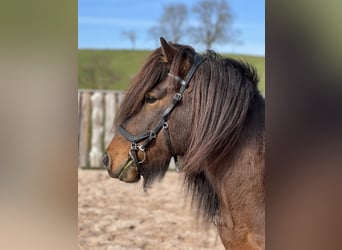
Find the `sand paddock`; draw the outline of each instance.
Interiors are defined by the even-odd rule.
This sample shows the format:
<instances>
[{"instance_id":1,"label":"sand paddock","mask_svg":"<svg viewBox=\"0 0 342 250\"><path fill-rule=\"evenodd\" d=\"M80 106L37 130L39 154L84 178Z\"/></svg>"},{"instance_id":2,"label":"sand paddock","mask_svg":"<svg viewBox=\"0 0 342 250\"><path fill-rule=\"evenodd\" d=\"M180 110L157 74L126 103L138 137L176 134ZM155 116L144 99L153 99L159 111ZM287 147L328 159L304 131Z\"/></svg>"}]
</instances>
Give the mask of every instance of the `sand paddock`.
<instances>
[{"instance_id":1,"label":"sand paddock","mask_svg":"<svg viewBox=\"0 0 342 250\"><path fill-rule=\"evenodd\" d=\"M133 184L129 184L110 178L104 170L86 170L78 169L78 221L79 249L134 250L140 249L163 250L184 250L197 249L224 250L214 225L210 225L206 227L196 217L196 211L190 208L190 200L186 199L182 190L182 176L170 170L161 182L156 181L148 192L143 191L141 182Z\"/></svg>"}]
</instances>

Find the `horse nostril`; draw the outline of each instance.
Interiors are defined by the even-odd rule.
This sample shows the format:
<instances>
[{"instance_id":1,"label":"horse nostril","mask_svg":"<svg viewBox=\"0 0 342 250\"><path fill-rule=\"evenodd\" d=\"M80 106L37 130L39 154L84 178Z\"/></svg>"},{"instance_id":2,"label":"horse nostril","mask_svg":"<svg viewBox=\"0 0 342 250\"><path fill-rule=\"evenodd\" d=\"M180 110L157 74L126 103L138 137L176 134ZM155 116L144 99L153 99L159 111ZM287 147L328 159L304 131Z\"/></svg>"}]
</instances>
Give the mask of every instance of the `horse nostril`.
<instances>
[{"instance_id":1,"label":"horse nostril","mask_svg":"<svg viewBox=\"0 0 342 250\"><path fill-rule=\"evenodd\" d=\"M107 153L105 152L102 158L102 161L105 167L108 168L109 166L109 157Z\"/></svg>"}]
</instances>

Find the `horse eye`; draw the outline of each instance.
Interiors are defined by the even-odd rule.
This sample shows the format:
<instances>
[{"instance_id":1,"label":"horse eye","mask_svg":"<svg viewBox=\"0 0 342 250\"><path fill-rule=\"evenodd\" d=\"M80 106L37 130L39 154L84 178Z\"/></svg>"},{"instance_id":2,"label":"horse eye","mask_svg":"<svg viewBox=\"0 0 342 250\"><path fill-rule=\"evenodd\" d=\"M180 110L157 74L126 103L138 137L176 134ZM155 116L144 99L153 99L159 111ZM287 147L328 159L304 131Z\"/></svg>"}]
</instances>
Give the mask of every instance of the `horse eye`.
<instances>
[{"instance_id":1,"label":"horse eye","mask_svg":"<svg viewBox=\"0 0 342 250\"><path fill-rule=\"evenodd\" d=\"M151 104L157 101L157 98L156 98L152 96L146 96L145 99L145 103L147 103Z\"/></svg>"}]
</instances>

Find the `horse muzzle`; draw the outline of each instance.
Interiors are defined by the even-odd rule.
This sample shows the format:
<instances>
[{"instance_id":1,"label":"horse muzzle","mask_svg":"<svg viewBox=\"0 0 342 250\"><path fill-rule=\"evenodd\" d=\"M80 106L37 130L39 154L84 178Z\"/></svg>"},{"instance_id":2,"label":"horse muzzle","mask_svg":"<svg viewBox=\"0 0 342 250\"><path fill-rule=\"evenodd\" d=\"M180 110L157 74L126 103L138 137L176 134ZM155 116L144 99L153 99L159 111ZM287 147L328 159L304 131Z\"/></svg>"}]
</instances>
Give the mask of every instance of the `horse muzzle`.
<instances>
[{"instance_id":1,"label":"horse muzzle","mask_svg":"<svg viewBox=\"0 0 342 250\"><path fill-rule=\"evenodd\" d=\"M138 172L138 167L135 165L133 160L129 156L125 163L120 165L119 167L114 170L113 171L112 160L110 156L111 155L106 152L105 152L102 158L102 161L104 165L108 172L109 176L113 178L117 178L122 181L130 183L139 181L140 177L139 170Z\"/></svg>"}]
</instances>

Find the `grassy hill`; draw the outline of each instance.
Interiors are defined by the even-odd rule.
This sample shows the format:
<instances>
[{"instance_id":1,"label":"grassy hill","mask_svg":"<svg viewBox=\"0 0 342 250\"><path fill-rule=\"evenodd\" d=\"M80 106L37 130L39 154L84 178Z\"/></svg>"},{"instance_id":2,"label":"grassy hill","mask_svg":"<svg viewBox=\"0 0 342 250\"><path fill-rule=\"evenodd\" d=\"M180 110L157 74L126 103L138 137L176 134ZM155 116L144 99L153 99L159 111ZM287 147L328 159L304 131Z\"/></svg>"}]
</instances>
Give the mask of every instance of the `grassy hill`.
<instances>
[{"instance_id":1,"label":"grassy hill","mask_svg":"<svg viewBox=\"0 0 342 250\"><path fill-rule=\"evenodd\" d=\"M135 75L151 52L152 51L128 50L78 50L78 66L79 88L84 89L84 88L97 89L109 89L126 90L130 80ZM262 93L265 94L265 58L256 56L238 55L223 54L223 56L242 59L242 60L246 61L255 66L258 72L260 80L259 87Z\"/></svg>"}]
</instances>

